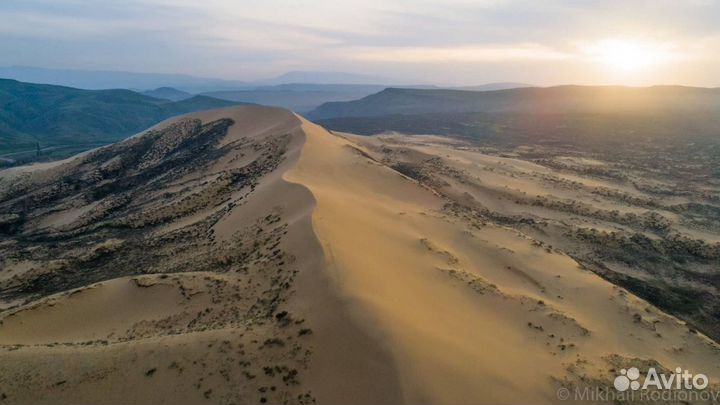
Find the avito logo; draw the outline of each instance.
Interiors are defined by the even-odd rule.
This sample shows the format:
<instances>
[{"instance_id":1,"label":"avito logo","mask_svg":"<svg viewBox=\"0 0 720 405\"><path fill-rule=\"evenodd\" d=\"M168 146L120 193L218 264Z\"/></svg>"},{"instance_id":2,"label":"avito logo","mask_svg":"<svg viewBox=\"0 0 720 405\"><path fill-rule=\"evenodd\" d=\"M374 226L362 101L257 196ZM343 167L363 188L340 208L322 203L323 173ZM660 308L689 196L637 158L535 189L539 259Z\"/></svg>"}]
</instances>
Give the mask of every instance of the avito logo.
<instances>
[{"instance_id":1,"label":"avito logo","mask_svg":"<svg viewBox=\"0 0 720 405\"><path fill-rule=\"evenodd\" d=\"M630 389L634 390L643 389L654 388L662 390L681 389L694 389L701 390L707 387L709 382L708 377L704 374L693 374L679 367L675 368L675 373L667 374L658 373L654 367L650 367L641 385L640 378L640 370L636 367L632 367L628 369L621 369L620 374L615 378L614 383L615 389L622 392Z\"/></svg>"}]
</instances>

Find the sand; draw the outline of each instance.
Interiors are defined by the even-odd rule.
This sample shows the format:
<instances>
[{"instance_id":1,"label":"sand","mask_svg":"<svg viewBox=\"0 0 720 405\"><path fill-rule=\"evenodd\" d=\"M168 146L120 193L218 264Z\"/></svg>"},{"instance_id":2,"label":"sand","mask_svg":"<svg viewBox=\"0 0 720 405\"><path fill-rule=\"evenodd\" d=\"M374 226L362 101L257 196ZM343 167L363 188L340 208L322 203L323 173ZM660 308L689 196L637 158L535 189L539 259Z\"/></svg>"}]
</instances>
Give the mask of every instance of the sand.
<instances>
[{"instance_id":1,"label":"sand","mask_svg":"<svg viewBox=\"0 0 720 405\"><path fill-rule=\"evenodd\" d=\"M296 163L305 139L300 120L287 110L261 107L245 107L197 113L175 118L153 127L156 132L187 119L198 119L205 123L229 117L235 122L218 143L218 148L236 145L238 149L190 170L177 180L155 187L133 205L149 214L197 196L195 192L229 171L252 166L269 153L263 147L279 139L287 139L281 163L250 187L239 188L230 195L231 209L224 211L227 204L212 205L212 200L199 199L198 209L147 231L143 238L168 251L166 260L153 268L123 269L120 262L116 271L153 271L152 275L116 277L43 297L4 301L0 322L0 402L51 403L256 403L264 400L271 403L320 401L338 403L398 402L401 398L393 360L376 339L342 309L347 306L324 269L325 256L311 226L315 199L306 187L288 182L281 176ZM8 247L14 258L3 259L0 280L8 284L65 268L74 256L93 258L103 249L133 255L124 232L117 238L86 249L81 242L61 254L69 259L47 260L44 256L21 258L28 253ZM78 197L65 197L59 205L32 212L23 232L43 235L72 230L107 204L102 201L86 206ZM230 262L221 249L211 261L200 258L192 271L175 272L194 255L183 256L172 243L190 229L195 241L218 247L249 238L245 245L255 243L246 264L229 272L223 264ZM79 168L81 161L69 159L51 171L16 169L38 188ZM265 298L275 282L278 273L290 287L271 302ZM217 216L207 236L194 230L211 216ZM163 195L177 192L169 202ZM280 323L275 314L287 313Z\"/></svg>"},{"instance_id":2,"label":"sand","mask_svg":"<svg viewBox=\"0 0 720 405\"><path fill-rule=\"evenodd\" d=\"M679 366L707 374L715 384L720 381L720 348L702 334L692 333L682 322L581 267L568 255L536 245L532 237L510 228L490 223L480 226L445 209L448 198L372 158L372 151L352 136L338 136L285 110L261 107L236 107L193 114L163 123L156 130L188 117L208 122L227 117L235 121L217 147L246 142L264 143L281 136L289 136L282 162L250 188L233 191L230 198L235 204L212 225L214 243L230 242L253 223L278 232L278 245L291 267L261 257L243 272L229 272L208 266L177 273L170 257L165 273L116 277L10 306L0 314L0 392L8 403L238 403L258 402L379 403L554 403L558 388L589 381L611 386L617 368L653 360L668 368ZM249 147L191 171L156 194L198 187L229 169L242 167L255 159ZM276 311L264 317L243 317L274 274L294 273ZM163 238L221 212L221 205L209 206L152 229L145 237ZM71 226L78 218L78 208L70 205L65 216L59 211L43 213L30 224L43 230ZM21 260L4 262L14 277L32 273L41 264ZM282 383L287 370L271 375L263 370L282 365L297 369L297 381ZM278 325L274 314L286 310L297 324ZM487 176L488 189L501 189L500 178ZM268 347L268 339L282 339L284 347ZM472 157L458 154L455 158L470 166ZM500 166L502 162L486 158L485 163ZM158 209L151 200L145 210ZM278 221L261 222L273 214Z\"/></svg>"},{"instance_id":3,"label":"sand","mask_svg":"<svg viewBox=\"0 0 720 405\"><path fill-rule=\"evenodd\" d=\"M455 403L556 402L556 390L562 382L585 376L610 382L610 359L654 359L669 367L681 366L711 375L715 382L720 374L720 350L707 338L691 333L682 323L583 269L570 257L535 246L527 236L500 226L488 226L478 230L439 211L444 202L432 191L363 155L362 147L306 121L302 124L308 137L299 162L284 178L308 187L317 200L312 224L328 259L327 271L351 305L349 315L366 325L395 357L405 402Z\"/></svg>"}]
</instances>

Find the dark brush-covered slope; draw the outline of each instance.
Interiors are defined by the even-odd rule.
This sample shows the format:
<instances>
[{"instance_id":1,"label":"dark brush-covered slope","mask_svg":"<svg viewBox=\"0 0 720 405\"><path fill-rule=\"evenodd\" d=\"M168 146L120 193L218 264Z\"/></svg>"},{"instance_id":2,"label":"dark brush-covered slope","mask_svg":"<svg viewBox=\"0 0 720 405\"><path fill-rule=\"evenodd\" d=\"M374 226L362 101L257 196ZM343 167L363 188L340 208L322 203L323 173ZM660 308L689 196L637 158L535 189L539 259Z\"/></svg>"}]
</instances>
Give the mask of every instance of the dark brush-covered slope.
<instances>
[{"instance_id":1,"label":"dark brush-covered slope","mask_svg":"<svg viewBox=\"0 0 720 405\"><path fill-rule=\"evenodd\" d=\"M0 241L13 240L51 249L47 258L64 256L87 243L93 243L113 237L123 239L127 245L122 254L112 260L92 265L72 264L54 272L43 272L24 281L18 279L2 284L0 298L15 294L20 296L52 293L132 272L141 267L141 262L150 267L154 258L162 254L158 245L149 252L139 246L150 246L147 233L162 225L201 212L208 214L207 223L211 225L230 210L243 189L249 196L259 178L275 169L282 160L290 135L281 129L268 131L267 140L237 135L238 128L247 125L247 116L270 113L292 123L293 116L289 112L260 107L241 107L185 115L135 137L98 149L42 172L22 171L20 175L0 177ZM16 250L0 248L3 252L0 267L24 254ZM221 170L214 169L224 158L234 162ZM55 223L54 218L66 214L72 220ZM138 243L137 257L132 257L129 245ZM89 207L85 214L75 215L76 208ZM190 250L195 258L201 256L197 246ZM188 183L187 178L203 180ZM238 124L231 117L245 120ZM203 170L213 172L203 177ZM228 133L233 124L236 132ZM137 262L127 266L123 265L133 260ZM167 263L166 257L157 264Z\"/></svg>"},{"instance_id":2,"label":"dark brush-covered slope","mask_svg":"<svg viewBox=\"0 0 720 405\"><path fill-rule=\"evenodd\" d=\"M720 89L699 88L675 86L633 87L607 86L559 86L546 88L519 88L484 92L440 89L408 89L390 88L356 101L325 103L306 115L314 120L342 117L376 116L394 114L453 113L470 112L521 112L544 113L587 112L597 113L626 112L705 111L720 112Z\"/></svg>"}]
</instances>

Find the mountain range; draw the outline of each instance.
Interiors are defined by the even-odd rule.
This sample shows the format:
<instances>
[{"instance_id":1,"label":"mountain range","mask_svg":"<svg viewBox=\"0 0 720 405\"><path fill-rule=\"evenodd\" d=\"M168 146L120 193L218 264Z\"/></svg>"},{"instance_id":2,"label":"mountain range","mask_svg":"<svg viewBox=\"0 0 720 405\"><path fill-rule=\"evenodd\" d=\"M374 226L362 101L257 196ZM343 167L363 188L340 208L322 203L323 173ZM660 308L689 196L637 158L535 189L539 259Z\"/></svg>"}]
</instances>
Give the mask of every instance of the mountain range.
<instances>
[{"instance_id":1,"label":"mountain range","mask_svg":"<svg viewBox=\"0 0 720 405\"><path fill-rule=\"evenodd\" d=\"M132 72L93 70L56 69L25 66L0 67L0 78L4 78L33 83L51 84L93 90L122 88L146 90L161 87L171 87L194 94L213 91L240 90L248 90L256 87L290 83L347 84L407 84L390 78L341 72L322 72L292 71L272 78L250 81L233 80L203 77L181 74Z\"/></svg>"},{"instance_id":2,"label":"mountain range","mask_svg":"<svg viewBox=\"0 0 720 405\"><path fill-rule=\"evenodd\" d=\"M18 66L0 67L0 77L25 82L58 85L82 89L98 90L103 89L130 89L149 96L178 102L198 94L231 101L278 106L302 113L306 113L327 102L355 100L378 92L390 86L410 88L439 89L434 85L415 85L384 77L341 72L292 71L273 78L251 81L230 80L198 77L187 75L109 71L91 71L64 69L54 69ZM456 87L460 89L481 91L530 86L522 83L491 83L477 86Z\"/></svg>"},{"instance_id":3,"label":"mountain range","mask_svg":"<svg viewBox=\"0 0 720 405\"><path fill-rule=\"evenodd\" d=\"M63 69L57 69L22 66L12 66L8 67L0 67L0 78L12 79L32 83L58 85L90 90L115 89L154 89L160 87L173 87L194 93L247 86L245 82L241 81L205 78L182 74L150 73L114 71Z\"/></svg>"},{"instance_id":4,"label":"mountain range","mask_svg":"<svg viewBox=\"0 0 720 405\"><path fill-rule=\"evenodd\" d=\"M178 101L194 97L193 94L186 92L170 87L160 87L155 89L143 91L142 94L152 97L162 99L173 101Z\"/></svg>"},{"instance_id":5,"label":"mountain range","mask_svg":"<svg viewBox=\"0 0 720 405\"><path fill-rule=\"evenodd\" d=\"M720 89L675 86L633 87L611 86L569 86L542 88L536 87L508 89L493 91L466 91L462 90L390 88L358 100L343 102L332 102L324 104L307 114L311 119L324 119L338 117L376 116L394 114L453 113L470 112L505 112L550 113L558 114L568 112L648 112L675 111L711 112L720 111Z\"/></svg>"},{"instance_id":6,"label":"mountain range","mask_svg":"<svg viewBox=\"0 0 720 405\"><path fill-rule=\"evenodd\" d=\"M84 90L60 86L24 83L13 80L0 79L0 153L5 154L29 151L34 153L37 147L78 147L82 144L106 143L124 138L167 118L189 112L240 104L201 95L175 102L151 97L128 90Z\"/></svg>"},{"instance_id":7,"label":"mountain range","mask_svg":"<svg viewBox=\"0 0 720 405\"><path fill-rule=\"evenodd\" d=\"M387 86L375 84L327 84L305 83L288 83L275 85L259 86L252 89L243 90L208 92L202 94L221 99L246 102L283 107L301 113L307 113L325 103L339 101L352 101L383 91ZM489 84L459 88L470 91L483 91L523 87L530 86L519 83L489 83ZM407 89L439 89L439 87L430 85L409 85L401 87Z\"/></svg>"}]
</instances>

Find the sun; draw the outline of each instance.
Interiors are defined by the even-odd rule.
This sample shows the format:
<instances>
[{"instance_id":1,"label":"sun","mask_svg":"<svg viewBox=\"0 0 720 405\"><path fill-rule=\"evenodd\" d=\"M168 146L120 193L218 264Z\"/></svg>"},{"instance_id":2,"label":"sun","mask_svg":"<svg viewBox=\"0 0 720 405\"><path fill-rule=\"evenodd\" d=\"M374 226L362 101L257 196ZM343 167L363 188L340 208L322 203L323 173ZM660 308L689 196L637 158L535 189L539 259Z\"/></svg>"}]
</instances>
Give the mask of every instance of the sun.
<instances>
[{"instance_id":1,"label":"sun","mask_svg":"<svg viewBox=\"0 0 720 405\"><path fill-rule=\"evenodd\" d=\"M603 64L616 71L629 73L645 71L658 66L667 62L672 58L671 53L664 47L659 44L630 40L609 39L599 41L585 48L585 52L589 57L595 61Z\"/></svg>"}]
</instances>

